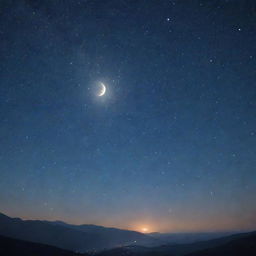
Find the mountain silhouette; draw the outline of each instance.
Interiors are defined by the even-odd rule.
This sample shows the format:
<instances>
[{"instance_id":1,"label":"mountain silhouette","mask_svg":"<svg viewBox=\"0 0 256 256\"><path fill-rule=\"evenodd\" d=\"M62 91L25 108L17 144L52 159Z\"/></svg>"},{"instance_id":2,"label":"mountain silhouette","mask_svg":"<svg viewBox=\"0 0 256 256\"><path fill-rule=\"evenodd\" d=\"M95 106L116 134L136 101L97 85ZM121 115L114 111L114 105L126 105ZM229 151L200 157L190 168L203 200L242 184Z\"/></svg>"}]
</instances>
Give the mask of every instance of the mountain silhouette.
<instances>
[{"instance_id":1,"label":"mountain silhouette","mask_svg":"<svg viewBox=\"0 0 256 256\"><path fill-rule=\"evenodd\" d=\"M256 255L256 232L243 233L225 236L220 238L197 242L181 244L175 244L171 243L159 246L163 242L152 237L138 232L113 228L108 228L95 225L73 225L59 221L49 222L51 221L27 220L25 221L19 218L12 218L0 213L0 255L4 255L13 256L17 255L21 256L40 255L48 256L81 255L80 252L89 252L97 256L118 256L122 255L133 256L220 256L235 255L240 256L244 255L249 256Z\"/></svg>"},{"instance_id":2,"label":"mountain silhouette","mask_svg":"<svg viewBox=\"0 0 256 256\"><path fill-rule=\"evenodd\" d=\"M11 256L64 256L88 256L87 254L83 254L75 253L71 251L64 250L59 248L47 245L30 242L11 238L0 236L0 255Z\"/></svg>"},{"instance_id":3,"label":"mountain silhouette","mask_svg":"<svg viewBox=\"0 0 256 256\"><path fill-rule=\"evenodd\" d=\"M253 232L253 233L247 236L240 238L235 239L229 242L222 245L216 247L203 250L186 255L189 256L255 256L256 254L256 232Z\"/></svg>"},{"instance_id":4,"label":"mountain silhouette","mask_svg":"<svg viewBox=\"0 0 256 256\"><path fill-rule=\"evenodd\" d=\"M151 233L147 234L159 240L165 241L166 243L171 244L185 244L204 241L211 240L234 234L239 232L192 232L168 233L161 233L153 232L155 233Z\"/></svg>"},{"instance_id":5,"label":"mountain silhouette","mask_svg":"<svg viewBox=\"0 0 256 256\"><path fill-rule=\"evenodd\" d=\"M256 232L249 233L243 233L224 237L207 241L198 242L186 244L168 245L161 246L150 248L139 246L128 246L120 248L115 248L101 252L96 256L117 256L121 255L138 256L202 256L209 256L227 256L236 255L243 256L241 255L251 256L256 256L255 249L255 244L253 247L253 243L256 244ZM242 254L242 253L243 250L248 253ZM230 252L230 254L225 254L225 252ZM237 250L233 249L231 248L237 248ZM235 254L236 252L241 254Z\"/></svg>"},{"instance_id":6,"label":"mountain silhouette","mask_svg":"<svg viewBox=\"0 0 256 256\"><path fill-rule=\"evenodd\" d=\"M109 228L91 225L82 225L78 226L74 225L70 225L63 222L54 222L34 220L24 220L17 218L11 218L3 214L0 214L0 235L28 241L50 245L69 250L83 252L90 251L94 251L137 243L144 245L157 244L157 240L151 237L138 232L132 231Z\"/></svg>"}]
</instances>

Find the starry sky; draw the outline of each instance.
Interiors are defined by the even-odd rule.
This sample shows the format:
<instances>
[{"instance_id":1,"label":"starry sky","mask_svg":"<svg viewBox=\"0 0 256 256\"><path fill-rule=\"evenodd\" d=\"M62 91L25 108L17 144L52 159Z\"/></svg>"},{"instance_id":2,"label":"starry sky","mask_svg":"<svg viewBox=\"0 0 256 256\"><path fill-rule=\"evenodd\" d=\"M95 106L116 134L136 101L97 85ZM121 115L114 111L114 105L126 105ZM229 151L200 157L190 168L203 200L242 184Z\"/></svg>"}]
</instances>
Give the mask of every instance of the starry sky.
<instances>
[{"instance_id":1,"label":"starry sky","mask_svg":"<svg viewBox=\"0 0 256 256\"><path fill-rule=\"evenodd\" d=\"M52 1L26 0L0 1L0 211L8 215L31 219L63 220L73 224L89 223L138 230L146 228L150 231L173 232L188 231L242 230L256 228L256 17L256 4L254 0L108 0ZM100 81L106 85L106 94L101 97L97 96L96 89Z\"/></svg>"}]
</instances>

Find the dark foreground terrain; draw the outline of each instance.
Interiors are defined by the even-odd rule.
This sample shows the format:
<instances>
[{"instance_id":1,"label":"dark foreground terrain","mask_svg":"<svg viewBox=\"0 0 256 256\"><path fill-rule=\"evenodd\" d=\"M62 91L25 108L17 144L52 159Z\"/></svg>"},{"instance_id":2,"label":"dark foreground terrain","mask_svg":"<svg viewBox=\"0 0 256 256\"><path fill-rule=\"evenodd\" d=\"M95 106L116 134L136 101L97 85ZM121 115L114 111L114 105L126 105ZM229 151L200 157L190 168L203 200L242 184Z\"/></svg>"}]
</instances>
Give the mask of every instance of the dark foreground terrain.
<instances>
[{"instance_id":1,"label":"dark foreground terrain","mask_svg":"<svg viewBox=\"0 0 256 256\"><path fill-rule=\"evenodd\" d=\"M251 232L249 233L244 233L206 241L187 244L168 245L151 248L132 246L117 248L99 253L98 256L118 256L122 255L137 256L206 256L234 256L232 255L241 256L256 256L256 232Z\"/></svg>"},{"instance_id":2,"label":"dark foreground terrain","mask_svg":"<svg viewBox=\"0 0 256 256\"><path fill-rule=\"evenodd\" d=\"M231 241L223 245L208 249L193 253L189 254L188 256L239 256L243 256L241 255L247 256L251 256L256 255L256 232L253 233L253 234L243 238L237 239L233 241Z\"/></svg>"},{"instance_id":3,"label":"dark foreground terrain","mask_svg":"<svg viewBox=\"0 0 256 256\"><path fill-rule=\"evenodd\" d=\"M52 246L36 243L10 238L2 236L0 236L0 255L3 256L77 256L82 255L74 252L65 250ZM82 254L85 256L86 256L86 254Z\"/></svg>"},{"instance_id":4,"label":"dark foreground terrain","mask_svg":"<svg viewBox=\"0 0 256 256\"><path fill-rule=\"evenodd\" d=\"M58 221L53 222L36 220L23 220L19 218L12 218L0 213L0 235L28 241L38 243L46 244L67 250L83 252L107 249L133 244L136 240L136 245L151 246L156 246L163 243L157 239L138 232L113 228L109 228L93 225L72 225Z\"/></svg>"},{"instance_id":5,"label":"dark foreground terrain","mask_svg":"<svg viewBox=\"0 0 256 256\"><path fill-rule=\"evenodd\" d=\"M121 247L92 254L94 256L256 256L256 232L252 232L250 233L246 233L234 235L212 240L181 245L168 245L151 248L139 246L129 246ZM81 254L74 252L43 244L30 242L12 238L0 236L0 255L9 256L83 256L87 256L91 254Z\"/></svg>"}]
</instances>

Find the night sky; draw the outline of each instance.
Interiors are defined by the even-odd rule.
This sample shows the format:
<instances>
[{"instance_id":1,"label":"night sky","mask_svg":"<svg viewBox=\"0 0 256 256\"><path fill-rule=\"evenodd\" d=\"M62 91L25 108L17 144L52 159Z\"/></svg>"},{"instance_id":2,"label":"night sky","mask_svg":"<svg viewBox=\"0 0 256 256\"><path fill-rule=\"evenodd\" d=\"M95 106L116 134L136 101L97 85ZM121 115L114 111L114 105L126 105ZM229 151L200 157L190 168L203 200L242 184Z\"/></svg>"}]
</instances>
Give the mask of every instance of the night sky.
<instances>
[{"instance_id":1,"label":"night sky","mask_svg":"<svg viewBox=\"0 0 256 256\"><path fill-rule=\"evenodd\" d=\"M256 228L256 9L256 2L252 0L175 0L87 0L73 1L5 0L0 3L0 211L11 216L33 219L61 220L76 224L89 223L139 230L146 227L150 231L189 231L240 230ZM98 97L99 83L106 85L106 94Z\"/></svg>"}]
</instances>

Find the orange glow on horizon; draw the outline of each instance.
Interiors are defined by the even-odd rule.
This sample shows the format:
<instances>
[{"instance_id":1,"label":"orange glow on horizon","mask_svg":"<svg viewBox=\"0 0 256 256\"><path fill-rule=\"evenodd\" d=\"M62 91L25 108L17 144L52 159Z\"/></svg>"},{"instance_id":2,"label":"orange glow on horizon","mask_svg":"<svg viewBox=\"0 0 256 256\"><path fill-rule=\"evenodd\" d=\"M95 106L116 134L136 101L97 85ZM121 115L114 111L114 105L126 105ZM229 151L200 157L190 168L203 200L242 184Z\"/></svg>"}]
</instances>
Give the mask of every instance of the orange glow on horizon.
<instances>
[{"instance_id":1,"label":"orange glow on horizon","mask_svg":"<svg viewBox=\"0 0 256 256\"><path fill-rule=\"evenodd\" d=\"M37 214L32 215L24 214L19 213L18 211L8 212L6 208L2 212L6 215L14 218L18 217L24 220L46 220L51 221L60 220L70 224L79 225L83 224L87 224L94 223L92 224L108 227L113 227L121 229L131 230L147 234L155 232L168 233L172 232L176 233L183 232L222 232L238 230L242 230L246 232L249 230L256 229L254 224L252 225L254 218L254 216L245 220L244 219L228 218L224 216L215 216L210 218L200 218L196 216L191 220L184 220L184 218L173 217L172 219L167 219L163 218L159 219L155 218L155 219L143 216L135 220L130 218L121 218L117 220L117 218L107 219L102 219L99 222L96 218L86 219L82 216L75 216L63 215L63 217L60 213L52 212L41 212Z\"/></svg>"},{"instance_id":2,"label":"orange glow on horizon","mask_svg":"<svg viewBox=\"0 0 256 256\"><path fill-rule=\"evenodd\" d=\"M141 229L143 233L147 233L148 232L148 228L144 227Z\"/></svg>"}]
</instances>

